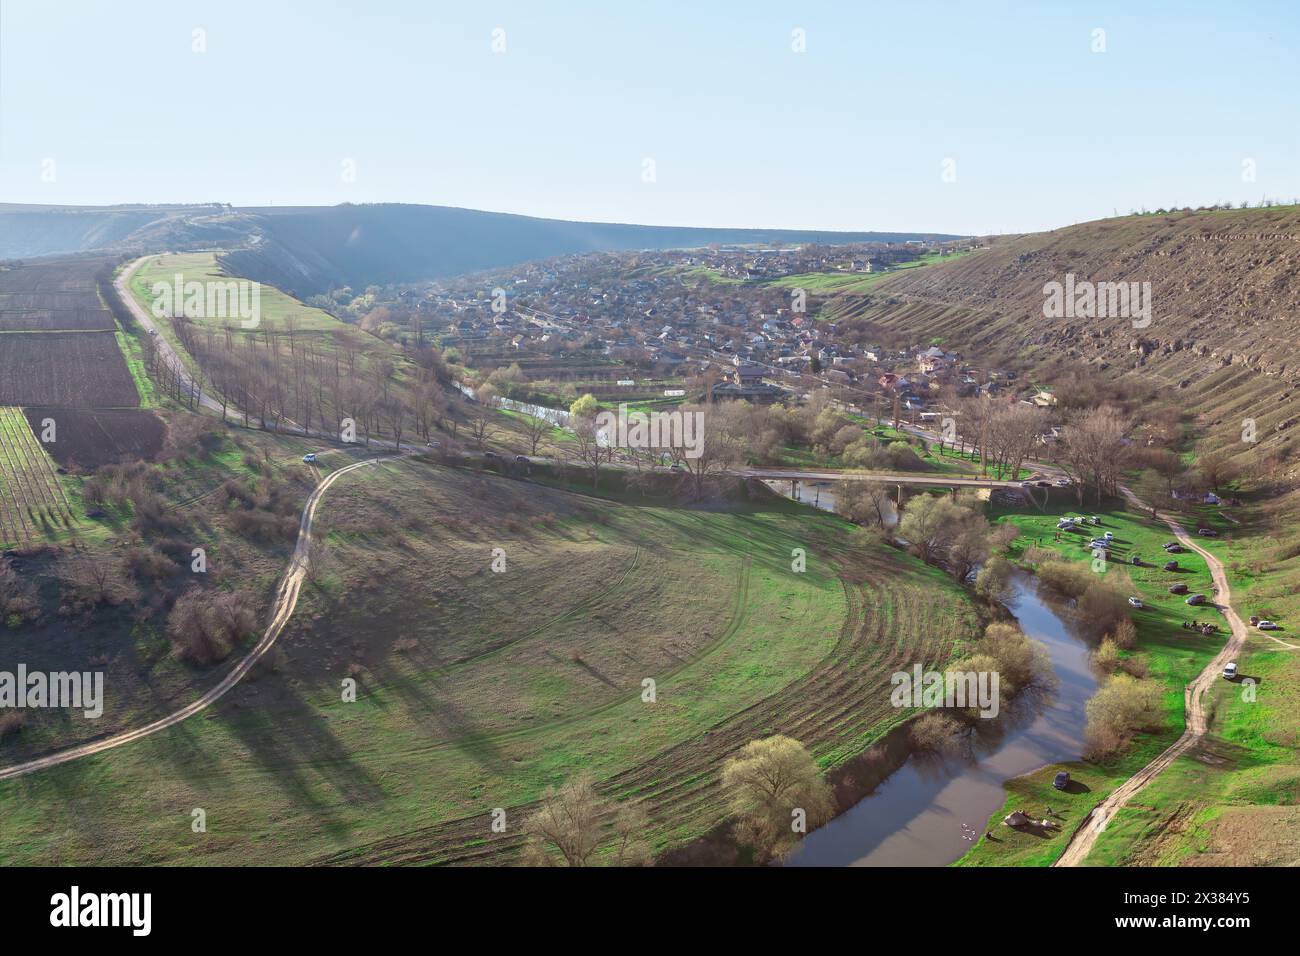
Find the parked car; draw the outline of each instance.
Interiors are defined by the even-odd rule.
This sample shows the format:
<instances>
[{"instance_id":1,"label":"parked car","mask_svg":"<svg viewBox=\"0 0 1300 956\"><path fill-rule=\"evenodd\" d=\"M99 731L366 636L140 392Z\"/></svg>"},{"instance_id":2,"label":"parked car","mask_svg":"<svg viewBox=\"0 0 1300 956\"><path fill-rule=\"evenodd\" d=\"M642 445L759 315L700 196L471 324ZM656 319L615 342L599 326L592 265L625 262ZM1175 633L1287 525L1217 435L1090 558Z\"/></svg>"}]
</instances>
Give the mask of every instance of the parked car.
<instances>
[{"instance_id":1,"label":"parked car","mask_svg":"<svg viewBox=\"0 0 1300 956\"><path fill-rule=\"evenodd\" d=\"M1130 606L1136 609L1142 609L1144 606L1143 602L1139 597L1131 596L1127 599Z\"/></svg>"},{"instance_id":2,"label":"parked car","mask_svg":"<svg viewBox=\"0 0 1300 956\"><path fill-rule=\"evenodd\" d=\"M1173 554L1182 553L1183 549L1180 544L1175 543L1165 545L1164 550L1168 553Z\"/></svg>"},{"instance_id":3,"label":"parked car","mask_svg":"<svg viewBox=\"0 0 1300 956\"><path fill-rule=\"evenodd\" d=\"M1093 515L1087 520L1093 525L1100 525L1100 520L1098 516Z\"/></svg>"},{"instance_id":4,"label":"parked car","mask_svg":"<svg viewBox=\"0 0 1300 956\"><path fill-rule=\"evenodd\" d=\"M1252 626L1258 626L1260 619L1257 615L1252 615L1249 619L1249 624Z\"/></svg>"},{"instance_id":5,"label":"parked car","mask_svg":"<svg viewBox=\"0 0 1300 956\"><path fill-rule=\"evenodd\" d=\"M1279 626L1270 620L1260 620L1256 626L1261 630L1276 630Z\"/></svg>"},{"instance_id":6,"label":"parked car","mask_svg":"<svg viewBox=\"0 0 1300 956\"><path fill-rule=\"evenodd\" d=\"M526 465L531 465L530 459L524 455L520 454L515 456L514 461L519 464Z\"/></svg>"},{"instance_id":7,"label":"parked car","mask_svg":"<svg viewBox=\"0 0 1300 956\"><path fill-rule=\"evenodd\" d=\"M1037 487L1050 488L1051 486L1051 482L1045 480L1041 480L1036 482Z\"/></svg>"},{"instance_id":8,"label":"parked car","mask_svg":"<svg viewBox=\"0 0 1300 956\"><path fill-rule=\"evenodd\" d=\"M1230 662L1225 665L1223 673L1223 677L1228 680L1235 680L1237 676L1237 666L1236 662Z\"/></svg>"},{"instance_id":9,"label":"parked car","mask_svg":"<svg viewBox=\"0 0 1300 956\"><path fill-rule=\"evenodd\" d=\"M1114 539L1114 533L1110 531L1104 532L1103 537L1105 540L1110 541Z\"/></svg>"},{"instance_id":10,"label":"parked car","mask_svg":"<svg viewBox=\"0 0 1300 956\"><path fill-rule=\"evenodd\" d=\"M493 451L484 451L484 458L488 460L500 460L501 456L497 453Z\"/></svg>"},{"instance_id":11,"label":"parked car","mask_svg":"<svg viewBox=\"0 0 1300 956\"><path fill-rule=\"evenodd\" d=\"M1199 528L1197 532L1199 536L1208 537L1217 537L1218 533L1216 530L1208 528Z\"/></svg>"},{"instance_id":12,"label":"parked car","mask_svg":"<svg viewBox=\"0 0 1300 956\"><path fill-rule=\"evenodd\" d=\"M1180 543L1176 540L1172 540L1167 542L1161 546L1167 550L1172 548L1181 547Z\"/></svg>"},{"instance_id":13,"label":"parked car","mask_svg":"<svg viewBox=\"0 0 1300 956\"><path fill-rule=\"evenodd\" d=\"M431 448L436 449L441 447L441 442L437 440L432 440L427 443L427 447Z\"/></svg>"},{"instance_id":14,"label":"parked car","mask_svg":"<svg viewBox=\"0 0 1300 956\"><path fill-rule=\"evenodd\" d=\"M1107 550L1111 547L1110 542L1104 539L1093 539L1090 543L1090 547L1097 549Z\"/></svg>"},{"instance_id":15,"label":"parked car","mask_svg":"<svg viewBox=\"0 0 1300 956\"><path fill-rule=\"evenodd\" d=\"M1179 563L1175 560L1167 562L1163 565L1163 570L1168 571L1175 571L1179 570Z\"/></svg>"},{"instance_id":16,"label":"parked car","mask_svg":"<svg viewBox=\"0 0 1300 956\"><path fill-rule=\"evenodd\" d=\"M1056 480L1054 484L1058 487L1065 488L1070 487L1072 483L1070 479L1066 478L1061 478Z\"/></svg>"},{"instance_id":17,"label":"parked car","mask_svg":"<svg viewBox=\"0 0 1300 956\"><path fill-rule=\"evenodd\" d=\"M1174 594L1186 594L1189 590L1189 586L1184 583L1176 583L1168 588L1169 593Z\"/></svg>"},{"instance_id":18,"label":"parked car","mask_svg":"<svg viewBox=\"0 0 1300 956\"><path fill-rule=\"evenodd\" d=\"M1205 603L1205 595L1198 593L1191 595L1184 600L1186 604L1195 606Z\"/></svg>"},{"instance_id":19,"label":"parked car","mask_svg":"<svg viewBox=\"0 0 1300 956\"><path fill-rule=\"evenodd\" d=\"M1058 521L1057 528L1061 530L1072 530L1075 526L1075 520L1072 518L1062 518Z\"/></svg>"},{"instance_id":20,"label":"parked car","mask_svg":"<svg viewBox=\"0 0 1300 956\"><path fill-rule=\"evenodd\" d=\"M1140 558L1137 554L1133 554L1130 558L1130 563L1134 566L1140 566L1142 562Z\"/></svg>"},{"instance_id":21,"label":"parked car","mask_svg":"<svg viewBox=\"0 0 1300 956\"><path fill-rule=\"evenodd\" d=\"M308 453L303 456L303 462L310 464L316 462L317 456L315 453Z\"/></svg>"},{"instance_id":22,"label":"parked car","mask_svg":"<svg viewBox=\"0 0 1300 956\"><path fill-rule=\"evenodd\" d=\"M1070 782L1070 774L1066 771L1058 771L1055 776L1053 782L1053 787L1058 790L1065 790L1068 786Z\"/></svg>"}]
</instances>

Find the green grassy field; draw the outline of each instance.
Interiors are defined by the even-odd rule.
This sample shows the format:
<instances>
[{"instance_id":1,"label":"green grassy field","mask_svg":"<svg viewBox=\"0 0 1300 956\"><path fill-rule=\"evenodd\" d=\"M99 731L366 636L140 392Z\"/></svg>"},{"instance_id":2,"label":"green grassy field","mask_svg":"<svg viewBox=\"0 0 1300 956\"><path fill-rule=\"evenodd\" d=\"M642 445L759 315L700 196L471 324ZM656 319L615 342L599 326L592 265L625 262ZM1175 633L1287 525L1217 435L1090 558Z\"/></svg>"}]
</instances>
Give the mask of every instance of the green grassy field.
<instances>
[{"instance_id":1,"label":"green grassy field","mask_svg":"<svg viewBox=\"0 0 1300 956\"><path fill-rule=\"evenodd\" d=\"M521 816L544 788L586 768L614 798L646 801L660 848L707 833L724 815L716 785L721 758L755 737L784 731L806 742L828 768L854 755L907 715L888 705L888 674L914 660L944 661L978 631L974 611L944 575L884 546L846 548L843 521L770 498L717 512L590 496L407 460L355 472L333 487L318 517L324 557L272 662L205 716L113 752L0 785L0 854L8 861L225 863L502 861L514 858ZM489 830L489 810L504 806L515 828L495 837ZM191 811L206 810L208 832L192 832ZM356 703L342 701L342 681L360 685ZM807 571L792 571L793 549L806 549ZM641 699L646 678L656 681L656 702ZM492 571L494 547L503 550L507 570Z\"/></svg>"}]
</instances>

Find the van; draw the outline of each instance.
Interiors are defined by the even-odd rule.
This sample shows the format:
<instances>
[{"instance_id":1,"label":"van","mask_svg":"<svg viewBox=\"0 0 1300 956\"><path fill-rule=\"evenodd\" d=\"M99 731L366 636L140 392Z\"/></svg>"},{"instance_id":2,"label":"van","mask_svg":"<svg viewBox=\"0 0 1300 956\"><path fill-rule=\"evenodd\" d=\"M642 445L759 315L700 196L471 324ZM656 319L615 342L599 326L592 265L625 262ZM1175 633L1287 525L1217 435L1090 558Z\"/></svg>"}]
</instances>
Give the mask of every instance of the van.
<instances>
[{"instance_id":1,"label":"van","mask_svg":"<svg viewBox=\"0 0 1300 956\"><path fill-rule=\"evenodd\" d=\"M1224 679L1229 680L1234 680L1237 676L1237 664L1234 662L1230 662L1225 665L1223 673Z\"/></svg>"}]
</instances>

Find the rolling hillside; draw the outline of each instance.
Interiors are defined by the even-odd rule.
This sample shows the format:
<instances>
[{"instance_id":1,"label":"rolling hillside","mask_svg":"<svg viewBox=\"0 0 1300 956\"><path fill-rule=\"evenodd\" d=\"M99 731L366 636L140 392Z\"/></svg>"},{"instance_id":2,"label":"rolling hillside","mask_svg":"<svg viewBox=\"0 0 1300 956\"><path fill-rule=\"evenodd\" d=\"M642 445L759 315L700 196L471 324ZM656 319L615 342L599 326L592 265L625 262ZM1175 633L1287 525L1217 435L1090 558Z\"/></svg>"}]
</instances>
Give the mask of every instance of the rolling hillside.
<instances>
[{"instance_id":1,"label":"rolling hillside","mask_svg":"<svg viewBox=\"0 0 1300 956\"><path fill-rule=\"evenodd\" d=\"M718 243L853 242L959 238L940 234L684 228L555 220L448 207L400 204L239 208L217 204L187 206L71 207L0 205L0 258L19 258L98 250L139 253L224 248L229 272L275 285L300 297L339 287L437 278L565 254L626 249L692 247Z\"/></svg>"}]
</instances>

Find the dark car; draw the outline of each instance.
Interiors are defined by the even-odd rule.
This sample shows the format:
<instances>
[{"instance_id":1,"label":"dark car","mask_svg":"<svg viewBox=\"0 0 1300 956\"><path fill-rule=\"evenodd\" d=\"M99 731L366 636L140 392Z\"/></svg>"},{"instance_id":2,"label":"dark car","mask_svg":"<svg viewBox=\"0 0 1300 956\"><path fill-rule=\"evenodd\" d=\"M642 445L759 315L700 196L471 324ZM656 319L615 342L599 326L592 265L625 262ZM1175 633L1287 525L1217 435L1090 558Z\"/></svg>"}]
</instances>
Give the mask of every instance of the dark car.
<instances>
[{"instance_id":1,"label":"dark car","mask_svg":"<svg viewBox=\"0 0 1300 956\"><path fill-rule=\"evenodd\" d=\"M1164 546L1164 550L1168 553L1174 554L1183 552L1181 545L1175 543Z\"/></svg>"},{"instance_id":2,"label":"dark car","mask_svg":"<svg viewBox=\"0 0 1300 956\"><path fill-rule=\"evenodd\" d=\"M1053 782L1053 787L1058 790L1065 790L1068 786L1070 782L1070 774L1065 771L1060 771L1056 773Z\"/></svg>"},{"instance_id":3,"label":"dark car","mask_svg":"<svg viewBox=\"0 0 1300 956\"><path fill-rule=\"evenodd\" d=\"M1218 533L1216 530L1208 528L1199 528L1197 532L1199 536L1208 537L1217 537Z\"/></svg>"},{"instance_id":4,"label":"dark car","mask_svg":"<svg viewBox=\"0 0 1300 956\"><path fill-rule=\"evenodd\" d=\"M1175 571L1179 569L1178 563L1176 560L1167 562L1163 566L1164 571Z\"/></svg>"},{"instance_id":5,"label":"dark car","mask_svg":"<svg viewBox=\"0 0 1300 956\"><path fill-rule=\"evenodd\" d=\"M484 451L484 458L488 460L497 460L501 458L499 454L493 451Z\"/></svg>"},{"instance_id":6,"label":"dark car","mask_svg":"<svg viewBox=\"0 0 1300 956\"><path fill-rule=\"evenodd\" d=\"M1185 601L1186 604L1196 606L1204 603L1206 599L1204 594L1198 594L1191 594Z\"/></svg>"},{"instance_id":7,"label":"dark car","mask_svg":"<svg viewBox=\"0 0 1300 956\"><path fill-rule=\"evenodd\" d=\"M530 459L526 456L521 454L515 456L514 461L519 464L527 465L531 465Z\"/></svg>"},{"instance_id":8,"label":"dark car","mask_svg":"<svg viewBox=\"0 0 1300 956\"><path fill-rule=\"evenodd\" d=\"M1188 585L1183 583L1176 583L1168 588L1169 593L1174 594L1186 594L1189 590Z\"/></svg>"}]
</instances>

